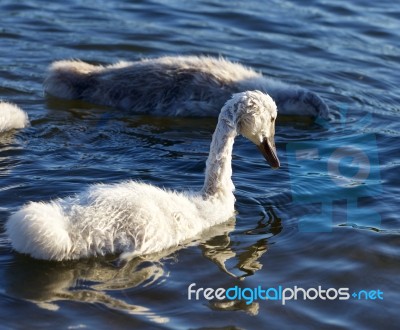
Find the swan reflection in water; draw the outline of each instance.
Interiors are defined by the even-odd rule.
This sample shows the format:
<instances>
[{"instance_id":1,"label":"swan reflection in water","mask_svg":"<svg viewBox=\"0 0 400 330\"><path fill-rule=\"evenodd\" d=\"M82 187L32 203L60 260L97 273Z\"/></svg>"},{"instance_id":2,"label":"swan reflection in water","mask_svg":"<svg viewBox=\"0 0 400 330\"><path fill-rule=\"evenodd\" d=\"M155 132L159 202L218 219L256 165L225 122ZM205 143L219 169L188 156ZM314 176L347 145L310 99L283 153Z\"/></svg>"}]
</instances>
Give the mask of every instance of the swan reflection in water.
<instances>
[{"instance_id":1,"label":"swan reflection in water","mask_svg":"<svg viewBox=\"0 0 400 330\"><path fill-rule=\"evenodd\" d=\"M55 311L59 309L58 302L69 301L95 303L104 305L108 308L147 318L151 321L159 323L165 323L169 321L168 317L158 315L149 308L118 298L118 291L129 291L133 289L148 290L152 287L166 281L169 275L165 265L171 259L179 259L178 250L196 245L200 247L203 256L214 263L224 273L239 280L251 275L263 267L259 259L268 249L268 238L278 234L282 230L281 221L271 208L267 215L263 215L254 229L235 235L235 218L231 219L227 222L213 227L205 231L193 240L178 247L131 260L121 267L115 267L112 262L115 257L86 259L78 261L58 262L38 261L26 256L16 255L13 263L5 269L5 275L7 294L35 303L38 307ZM258 303L254 302L249 305L242 301L209 301L209 308L215 310L240 310L253 315L258 313ZM254 242L247 246L240 242L242 235L254 235ZM233 267L227 267L228 262L237 262Z\"/></svg>"}]
</instances>

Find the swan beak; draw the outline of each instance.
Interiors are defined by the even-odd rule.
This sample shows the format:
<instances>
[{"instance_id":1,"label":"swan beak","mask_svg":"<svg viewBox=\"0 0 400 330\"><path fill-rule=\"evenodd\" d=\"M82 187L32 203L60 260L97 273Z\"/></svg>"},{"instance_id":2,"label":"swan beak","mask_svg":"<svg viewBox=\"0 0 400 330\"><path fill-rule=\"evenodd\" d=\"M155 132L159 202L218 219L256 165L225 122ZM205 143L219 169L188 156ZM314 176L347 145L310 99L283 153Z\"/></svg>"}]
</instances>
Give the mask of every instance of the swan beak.
<instances>
[{"instance_id":1,"label":"swan beak","mask_svg":"<svg viewBox=\"0 0 400 330\"><path fill-rule=\"evenodd\" d=\"M278 158L273 137L271 138L264 138L263 142L259 145L257 146L264 157L270 165L272 169L278 169L280 166L280 162Z\"/></svg>"}]
</instances>

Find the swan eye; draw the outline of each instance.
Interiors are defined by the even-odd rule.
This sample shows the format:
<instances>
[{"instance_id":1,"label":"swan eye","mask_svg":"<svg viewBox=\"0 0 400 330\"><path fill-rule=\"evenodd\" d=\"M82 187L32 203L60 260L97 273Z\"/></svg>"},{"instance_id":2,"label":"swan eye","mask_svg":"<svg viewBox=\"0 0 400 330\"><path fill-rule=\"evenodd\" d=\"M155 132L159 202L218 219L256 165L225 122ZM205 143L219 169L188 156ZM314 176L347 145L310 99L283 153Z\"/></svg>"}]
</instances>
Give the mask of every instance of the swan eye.
<instances>
[{"instance_id":1,"label":"swan eye","mask_svg":"<svg viewBox=\"0 0 400 330\"><path fill-rule=\"evenodd\" d=\"M271 123L273 123L275 119L274 117L271 117Z\"/></svg>"}]
</instances>

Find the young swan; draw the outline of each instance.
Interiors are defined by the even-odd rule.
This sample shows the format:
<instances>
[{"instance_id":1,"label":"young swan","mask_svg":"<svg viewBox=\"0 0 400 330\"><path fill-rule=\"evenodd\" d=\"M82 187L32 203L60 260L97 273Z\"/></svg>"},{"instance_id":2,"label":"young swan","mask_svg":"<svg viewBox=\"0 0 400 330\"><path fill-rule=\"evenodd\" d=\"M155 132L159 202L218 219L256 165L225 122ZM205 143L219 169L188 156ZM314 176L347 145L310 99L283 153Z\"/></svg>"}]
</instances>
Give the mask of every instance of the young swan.
<instances>
[{"instance_id":1,"label":"young swan","mask_svg":"<svg viewBox=\"0 0 400 330\"><path fill-rule=\"evenodd\" d=\"M201 117L212 116L217 117L221 108L227 99L234 93L250 90L259 90L270 95L276 102L281 115L295 115L328 118L328 107L317 94L304 88L287 84L264 76L257 72L240 64L229 61L223 58L217 58L202 56L167 56L153 59L146 59L134 62L120 62L109 66L93 65L80 61L71 61L67 60L54 62L51 66L44 84L45 91L54 96L69 99L80 99L94 103L132 111L136 113L164 116L192 116Z\"/></svg>"},{"instance_id":2,"label":"young swan","mask_svg":"<svg viewBox=\"0 0 400 330\"><path fill-rule=\"evenodd\" d=\"M17 106L8 102L0 101L0 133L2 133L14 129L20 129L26 127L29 123L28 115L21 109Z\"/></svg>"},{"instance_id":3,"label":"young swan","mask_svg":"<svg viewBox=\"0 0 400 330\"><path fill-rule=\"evenodd\" d=\"M216 129L213 135L209 155L207 160L204 187L198 192L179 192L165 190L139 182L126 182L108 185L98 184L92 186L86 191L76 196L47 203L29 203L10 217L6 225L6 230L14 249L38 259L59 260L76 259L100 255L122 253L122 261L138 255L153 253L177 245L198 234L206 228L226 221L234 215L234 202L231 161L234 139L240 133L258 146L273 169L280 166L274 143L275 122L277 115L276 105L270 96L258 91L250 91L236 94L225 104L221 111Z\"/></svg>"}]
</instances>

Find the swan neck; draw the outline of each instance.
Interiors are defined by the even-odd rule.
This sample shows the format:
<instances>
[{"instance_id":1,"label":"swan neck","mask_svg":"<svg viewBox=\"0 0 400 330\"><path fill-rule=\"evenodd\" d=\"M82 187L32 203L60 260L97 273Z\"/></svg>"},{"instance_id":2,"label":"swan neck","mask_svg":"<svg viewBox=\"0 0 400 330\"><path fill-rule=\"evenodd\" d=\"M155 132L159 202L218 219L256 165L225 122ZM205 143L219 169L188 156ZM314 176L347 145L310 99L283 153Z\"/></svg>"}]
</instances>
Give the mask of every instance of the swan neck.
<instances>
[{"instance_id":1,"label":"swan neck","mask_svg":"<svg viewBox=\"0 0 400 330\"><path fill-rule=\"evenodd\" d=\"M226 119L220 119L218 122L217 127L213 135L208 158L206 164L205 182L202 191L203 198L209 198L216 197L220 199L232 198L234 199L233 195L234 187L232 180L232 152L234 140L237 135L236 127Z\"/></svg>"}]
</instances>

